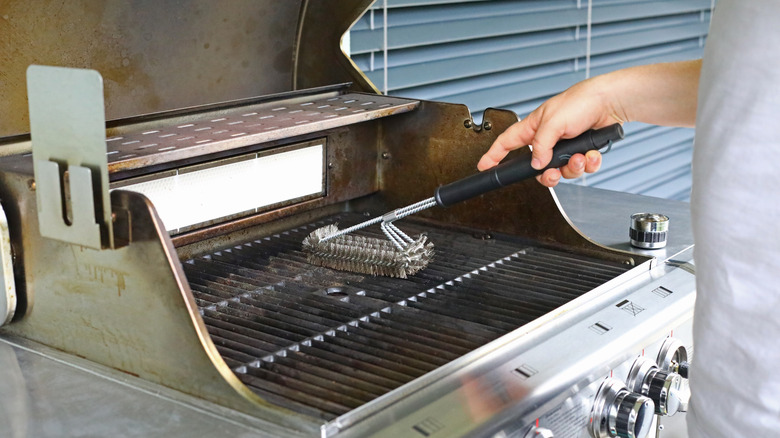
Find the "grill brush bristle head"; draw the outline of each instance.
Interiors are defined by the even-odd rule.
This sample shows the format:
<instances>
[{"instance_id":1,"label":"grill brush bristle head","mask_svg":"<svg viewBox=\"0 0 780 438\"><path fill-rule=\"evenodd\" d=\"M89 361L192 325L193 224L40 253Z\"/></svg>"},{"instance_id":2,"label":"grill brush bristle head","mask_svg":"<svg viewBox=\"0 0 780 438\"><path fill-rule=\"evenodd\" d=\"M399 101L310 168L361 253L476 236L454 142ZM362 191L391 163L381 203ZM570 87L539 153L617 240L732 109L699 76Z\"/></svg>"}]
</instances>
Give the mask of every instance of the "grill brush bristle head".
<instances>
[{"instance_id":1,"label":"grill brush bristle head","mask_svg":"<svg viewBox=\"0 0 780 438\"><path fill-rule=\"evenodd\" d=\"M307 255L309 263L333 269L365 274L403 278L416 273L427 266L434 254L433 243L427 241L427 236L423 233L415 240L405 245L405 249L401 250L391 242L387 240L347 234L322 241L322 239L339 231L337 225L331 224L315 230L303 240L303 250Z\"/></svg>"}]
</instances>

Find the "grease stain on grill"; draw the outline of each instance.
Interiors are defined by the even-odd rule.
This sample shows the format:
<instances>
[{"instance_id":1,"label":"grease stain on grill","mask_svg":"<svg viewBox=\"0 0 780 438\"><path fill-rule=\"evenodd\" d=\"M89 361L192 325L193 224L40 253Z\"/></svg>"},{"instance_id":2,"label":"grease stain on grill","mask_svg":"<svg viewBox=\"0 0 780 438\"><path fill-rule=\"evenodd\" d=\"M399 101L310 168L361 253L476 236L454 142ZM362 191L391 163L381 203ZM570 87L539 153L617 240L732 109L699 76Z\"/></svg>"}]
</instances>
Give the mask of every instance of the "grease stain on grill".
<instances>
[{"instance_id":1,"label":"grease stain on grill","mask_svg":"<svg viewBox=\"0 0 780 438\"><path fill-rule=\"evenodd\" d=\"M305 414L331 419L352 410L522 326L629 270L630 266L540 246L497 235L491 235L432 228L411 218L404 221L404 230L411 234L426 232L437 248L437 256L427 269L408 279L371 277L310 266L301 250L301 240L313 230L334 221L345 227L365 220L361 213L341 215L183 262L184 270L203 319L218 351L243 383L270 402ZM368 228L358 233L382 239L381 231Z\"/></svg>"}]
</instances>

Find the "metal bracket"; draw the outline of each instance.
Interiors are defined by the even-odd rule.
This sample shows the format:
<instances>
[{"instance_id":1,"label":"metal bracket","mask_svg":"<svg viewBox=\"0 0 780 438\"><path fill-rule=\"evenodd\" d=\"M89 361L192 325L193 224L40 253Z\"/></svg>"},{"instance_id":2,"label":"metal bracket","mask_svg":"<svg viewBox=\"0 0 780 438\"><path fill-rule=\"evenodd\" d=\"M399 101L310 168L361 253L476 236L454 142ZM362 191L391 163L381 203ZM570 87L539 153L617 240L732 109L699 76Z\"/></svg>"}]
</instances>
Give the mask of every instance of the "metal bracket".
<instances>
[{"instance_id":1,"label":"metal bracket","mask_svg":"<svg viewBox=\"0 0 780 438\"><path fill-rule=\"evenodd\" d=\"M98 71L33 65L27 69L27 78L32 145L40 234L45 237L97 249L115 248L109 186L105 129L105 119L102 77Z\"/></svg>"}]
</instances>

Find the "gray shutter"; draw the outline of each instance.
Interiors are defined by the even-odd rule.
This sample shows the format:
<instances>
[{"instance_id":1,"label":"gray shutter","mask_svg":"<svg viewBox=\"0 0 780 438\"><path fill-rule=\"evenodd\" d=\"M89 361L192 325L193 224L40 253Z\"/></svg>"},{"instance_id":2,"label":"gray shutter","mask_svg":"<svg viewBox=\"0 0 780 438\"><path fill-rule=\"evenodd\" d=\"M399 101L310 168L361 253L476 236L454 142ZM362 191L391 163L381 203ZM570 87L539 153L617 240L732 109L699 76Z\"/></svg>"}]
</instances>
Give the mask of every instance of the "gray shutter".
<instances>
[{"instance_id":1,"label":"gray shutter","mask_svg":"<svg viewBox=\"0 0 780 438\"><path fill-rule=\"evenodd\" d=\"M504 0L482 1L406 0L378 0L350 31L350 48L353 59L379 89L393 95L466 104L478 120L486 107L508 108L524 116L545 100L587 77L634 65L697 58L701 56L714 0L643 1L639 0L592 0L590 19L590 41L588 37L589 12L588 0ZM664 128L629 122L625 127L628 139L616 144L606 157L601 171L575 182L591 186L680 200L689 199L693 130ZM387 6L387 33L383 31Z\"/></svg>"}]
</instances>

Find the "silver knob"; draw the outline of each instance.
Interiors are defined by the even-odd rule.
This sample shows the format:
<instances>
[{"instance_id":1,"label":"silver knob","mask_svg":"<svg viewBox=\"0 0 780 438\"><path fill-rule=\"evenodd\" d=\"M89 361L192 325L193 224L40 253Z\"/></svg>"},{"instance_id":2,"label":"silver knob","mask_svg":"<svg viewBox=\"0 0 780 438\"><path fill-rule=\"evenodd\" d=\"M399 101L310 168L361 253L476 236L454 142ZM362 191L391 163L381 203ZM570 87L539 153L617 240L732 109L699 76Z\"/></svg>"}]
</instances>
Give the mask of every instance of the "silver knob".
<instances>
[{"instance_id":1,"label":"silver knob","mask_svg":"<svg viewBox=\"0 0 780 438\"><path fill-rule=\"evenodd\" d=\"M523 438L554 438L554 434L549 429L538 427L533 427Z\"/></svg>"},{"instance_id":2,"label":"silver knob","mask_svg":"<svg viewBox=\"0 0 780 438\"><path fill-rule=\"evenodd\" d=\"M688 383L689 365L690 367L688 350L680 340L669 336L665 341L660 350L656 361L660 369L664 371L678 373L683 379L679 392L680 405L677 410L679 412L687 412L690 396L690 391Z\"/></svg>"},{"instance_id":3,"label":"silver knob","mask_svg":"<svg viewBox=\"0 0 780 438\"><path fill-rule=\"evenodd\" d=\"M591 415L590 430L591 436L595 438L610 438L614 437L629 438L644 438L650 433L655 408L652 400L645 396L632 392L623 384L617 380L610 378L605 381L598 390Z\"/></svg>"},{"instance_id":4,"label":"silver knob","mask_svg":"<svg viewBox=\"0 0 780 438\"><path fill-rule=\"evenodd\" d=\"M631 245L639 248L648 249L658 249L666 246L667 236L669 225L669 218L663 214L651 213L636 213L631 216L631 224L629 232L630 240Z\"/></svg>"},{"instance_id":5,"label":"silver knob","mask_svg":"<svg viewBox=\"0 0 780 438\"><path fill-rule=\"evenodd\" d=\"M655 413L659 415L665 415L670 416L682 410L680 405L684 403L683 386L682 377L678 374L673 372L661 370L653 361L645 358L639 358L634 364L628 374L627 384L629 389L652 399L655 405Z\"/></svg>"}]
</instances>

